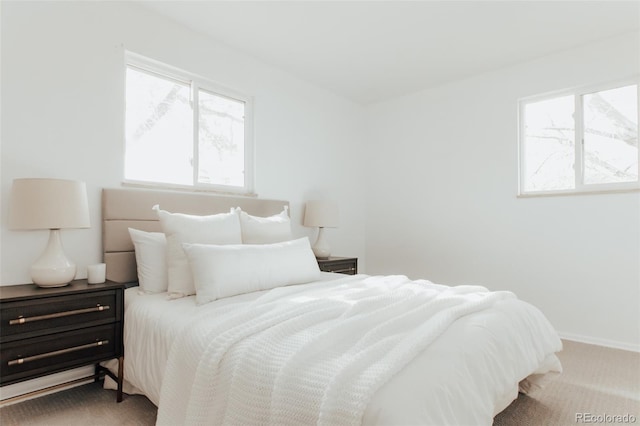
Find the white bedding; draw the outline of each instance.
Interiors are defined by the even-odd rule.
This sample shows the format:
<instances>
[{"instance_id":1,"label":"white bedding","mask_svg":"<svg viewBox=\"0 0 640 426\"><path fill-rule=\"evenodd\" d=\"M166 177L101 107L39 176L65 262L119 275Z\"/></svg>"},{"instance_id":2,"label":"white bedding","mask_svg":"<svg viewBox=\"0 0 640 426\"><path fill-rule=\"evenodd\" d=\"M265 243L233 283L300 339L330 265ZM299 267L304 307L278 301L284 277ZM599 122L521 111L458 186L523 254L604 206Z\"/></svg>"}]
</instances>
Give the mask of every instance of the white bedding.
<instances>
[{"instance_id":1,"label":"white bedding","mask_svg":"<svg viewBox=\"0 0 640 426\"><path fill-rule=\"evenodd\" d=\"M316 414L306 412L333 400L340 401L346 394L348 402L366 400L362 409L349 417L365 424L491 424L494 415L506 407L517 395L518 383L529 376L537 378L548 372L559 372L561 367L554 353L561 350L561 342L550 324L536 308L506 293L486 294L479 288L461 289L482 302L453 316L447 314L451 324L441 334L438 327L423 327L422 332L405 339L404 333L389 335L370 333L371 342L388 341L398 358L406 359L399 368L395 363L378 363L377 376L384 379L379 388L366 386L356 392L346 386L355 382L351 378L338 385L338 392L325 392L315 399L285 391L297 386L292 377L275 372L284 390L273 393L247 383L254 374L263 374L261 369L251 372L252 363L239 355L251 353L250 341L273 344L273 339L261 339L257 333L245 340L238 338L241 333L229 334L234 339L217 364L222 378L198 365L214 359L216 344L208 359L199 359L198 350L207 351L207 345L202 337L233 325L251 324L251 316L243 317L238 312L259 309L261 303L277 294L307 302L324 294L338 299L341 306L356 305L357 294L371 293L376 281L385 280L389 286L424 287L432 291L451 291L449 287L435 285L424 281L408 284L405 277L376 277L323 274L322 282L278 290L265 297L266 292L251 293L224 299L197 307L193 297L167 301L166 295L138 295L135 289L127 290L125 318L125 379L159 405L158 424L182 423L197 424L218 420L268 422L271 418L266 412L293 402L305 409L292 417L277 417L279 423L304 423ZM338 346L349 351L348 332L334 326ZM350 372L355 367L344 360L330 362L332 369ZM359 357L372 366L378 355L371 353ZM234 401L253 401L248 405L234 403L220 405L231 394ZM366 318L375 324L386 319L377 314ZM315 322L310 331L328 330ZM263 377L258 382L273 383L275 378ZM208 399L208 391L217 396L214 404ZM322 312L333 310L323 303L319 307ZM396 325L409 326L396 321L393 314L389 319ZM279 357L264 357L274 365ZM297 346L290 355L302 354ZM329 424L337 422L337 418L327 417ZM296 341L289 329L289 342ZM326 379L316 378L311 383L321 382ZM355 344L362 334L352 337ZM530 379L526 387L536 384ZM298 359L312 358L307 354Z\"/></svg>"}]
</instances>

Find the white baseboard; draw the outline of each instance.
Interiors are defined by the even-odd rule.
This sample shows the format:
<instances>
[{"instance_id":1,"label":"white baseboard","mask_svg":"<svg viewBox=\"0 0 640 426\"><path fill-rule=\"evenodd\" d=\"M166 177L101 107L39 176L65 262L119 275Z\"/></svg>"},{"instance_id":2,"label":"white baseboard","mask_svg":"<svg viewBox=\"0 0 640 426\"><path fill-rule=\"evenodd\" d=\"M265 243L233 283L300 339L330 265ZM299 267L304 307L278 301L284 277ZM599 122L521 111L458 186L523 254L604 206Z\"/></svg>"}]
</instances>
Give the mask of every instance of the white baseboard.
<instances>
[{"instance_id":1,"label":"white baseboard","mask_svg":"<svg viewBox=\"0 0 640 426\"><path fill-rule=\"evenodd\" d=\"M611 348L624 350L636 352L640 352L640 345L626 342L615 341L606 339L597 338L569 333L559 332L559 336L563 339L577 342L607 347Z\"/></svg>"},{"instance_id":2,"label":"white baseboard","mask_svg":"<svg viewBox=\"0 0 640 426\"><path fill-rule=\"evenodd\" d=\"M4 400L61 384L67 382L80 379L94 374L94 367L92 365L49 375L39 378L1 387L0 390L0 400ZM84 383L69 384L68 388L79 385ZM50 394L67 388L51 390ZM94 379L88 378L87 383ZM36 396L41 396L44 394L39 394ZM29 399L27 396L25 399Z\"/></svg>"}]
</instances>

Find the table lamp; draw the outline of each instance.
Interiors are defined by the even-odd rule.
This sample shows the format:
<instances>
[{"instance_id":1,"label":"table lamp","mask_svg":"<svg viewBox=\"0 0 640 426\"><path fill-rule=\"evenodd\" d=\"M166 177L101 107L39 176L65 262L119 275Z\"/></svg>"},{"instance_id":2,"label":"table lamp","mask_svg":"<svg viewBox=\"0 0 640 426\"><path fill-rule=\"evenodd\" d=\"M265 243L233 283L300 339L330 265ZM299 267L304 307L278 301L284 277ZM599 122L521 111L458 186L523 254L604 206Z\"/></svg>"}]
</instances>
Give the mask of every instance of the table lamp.
<instances>
[{"instance_id":1,"label":"table lamp","mask_svg":"<svg viewBox=\"0 0 640 426\"><path fill-rule=\"evenodd\" d=\"M331 255L330 247L325 238L324 232L324 228L331 227L337 227L339 223L339 216L337 203L331 201L319 200L315 200L306 202L304 221L304 226L311 227L318 227L319 229L317 240L312 248L316 257L320 259L326 259Z\"/></svg>"},{"instance_id":2,"label":"table lamp","mask_svg":"<svg viewBox=\"0 0 640 426\"><path fill-rule=\"evenodd\" d=\"M60 238L60 229L71 228L90 228L89 213L86 186L84 182L59 179L37 178L14 179L10 198L9 213L9 228L15 230L28 230L49 229L50 233L47 246L43 254L30 268L31 277L34 283L41 287L60 287L66 285L75 278L77 265L67 258L63 250Z\"/></svg>"}]
</instances>

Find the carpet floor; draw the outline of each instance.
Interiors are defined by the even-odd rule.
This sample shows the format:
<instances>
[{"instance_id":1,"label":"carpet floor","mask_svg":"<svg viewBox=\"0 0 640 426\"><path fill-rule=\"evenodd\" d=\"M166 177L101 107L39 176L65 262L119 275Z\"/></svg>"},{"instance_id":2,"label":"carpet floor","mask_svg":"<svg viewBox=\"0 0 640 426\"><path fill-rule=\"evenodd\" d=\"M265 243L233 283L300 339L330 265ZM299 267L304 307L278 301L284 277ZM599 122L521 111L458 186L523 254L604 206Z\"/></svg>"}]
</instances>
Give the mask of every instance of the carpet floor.
<instances>
[{"instance_id":1,"label":"carpet floor","mask_svg":"<svg viewBox=\"0 0 640 426\"><path fill-rule=\"evenodd\" d=\"M564 349L559 355L565 371L548 383L546 387L527 396L521 395L508 407L494 419L494 426L574 425L584 423L607 424L624 423L623 417L617 418L612 416L634 416L635 420L625 422L640 424L640 353L631 352L566 341ZM134 395L126 395L122 403L115 404L115 391L102 390L101 383L91 383L53 394L5 406L0 409L0 425L5 426L48 425L52 426L125 425L154 425L156 417L156 407L145 397ZM608 416L599 421L597 416Z\"/></svg>"},{"instance_id":2,"label":"carpet floor","mask_svg":"<svg viewBox=\"0 0 640 426\"><path fill-rule=\"evenodd\" d=\"M529 425L572 425L589 423L600 424L623 424L625 421L586 421L588 415L597 416L633 416L637 420L625 423L640 424L640 353L589 345L565 340L563 351L558 355L563 365L563 373L552 380L542 389L537 390L528 395L521 395L508 407L494 418L494 426Z\"/></svg>"}]
</instances>

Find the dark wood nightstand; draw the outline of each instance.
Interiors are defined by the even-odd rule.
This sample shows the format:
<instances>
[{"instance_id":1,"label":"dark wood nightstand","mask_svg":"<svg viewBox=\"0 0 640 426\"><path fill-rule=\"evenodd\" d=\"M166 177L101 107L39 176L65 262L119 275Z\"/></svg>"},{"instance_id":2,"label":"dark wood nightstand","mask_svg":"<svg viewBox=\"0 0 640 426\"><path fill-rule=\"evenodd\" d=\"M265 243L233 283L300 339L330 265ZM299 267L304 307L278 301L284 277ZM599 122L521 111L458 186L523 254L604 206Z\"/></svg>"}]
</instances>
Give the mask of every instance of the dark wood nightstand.
<instances>
[{"instance_id":1,"label":"dark wood nightstand","mask_svg":"<svg viewBox=\"0 0 640 426\"><path fill-rule=\"evenodd\" d=\"M0 343L1 347L0 386L12 384L58 372L92 364L96 365L94 380L102 373L108 374L118 383L117 400L122 401L124 297L124 285L108 281L101 284L88 284L86 280L75 280L65 287L53 288L41 288L33 284L10 286L0 286ZM119 371L117 376L99 366L99 362L118 357Z\"/></svg>"},{"instance_id":2,"label":"dark wood nightstand","mask_svg":"<svg viewBox=\"0 0 640 426\"><path fill-rule=\"evenodd\" d=\"M317 259L317 261L321 271L328 272L332 272L353 275L357 274L357 258L347 257L330 257L326 259Z\"/></svg>"}]
</instances>

